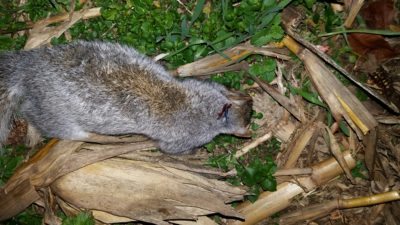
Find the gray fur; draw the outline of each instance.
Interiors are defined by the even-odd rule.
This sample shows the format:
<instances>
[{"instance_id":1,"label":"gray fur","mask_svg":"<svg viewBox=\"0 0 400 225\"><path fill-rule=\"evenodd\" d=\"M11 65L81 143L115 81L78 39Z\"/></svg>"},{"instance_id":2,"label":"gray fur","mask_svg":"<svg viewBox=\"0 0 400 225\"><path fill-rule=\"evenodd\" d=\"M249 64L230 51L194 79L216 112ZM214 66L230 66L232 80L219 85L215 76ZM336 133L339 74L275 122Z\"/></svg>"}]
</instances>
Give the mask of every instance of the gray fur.
<instances>
[{"instance_id":1,"label":"gray fur","mask_svg":"<svg viewBox=\"0 0 400 225\"><path fill-rule=\"evenodd\" d=\"M91 133L112 135L129 134L144 134L157 141L162 151L169 153L189 153L195 148L208 142L221 133L244 134L250 118L251 102L246 96L228 91L225 87L214 83L192 79L178 80L169 75L163 67L131 48L117 44L98 42L87 42L79 41L71 44L25 51L11 52L0 54L0 144L5 142L9 132L11 119L17 112L23 117L44 136L66 139L84 139ZM224 104L232 104L225 117L220 117Z\"/></svg>"}]
</instances>

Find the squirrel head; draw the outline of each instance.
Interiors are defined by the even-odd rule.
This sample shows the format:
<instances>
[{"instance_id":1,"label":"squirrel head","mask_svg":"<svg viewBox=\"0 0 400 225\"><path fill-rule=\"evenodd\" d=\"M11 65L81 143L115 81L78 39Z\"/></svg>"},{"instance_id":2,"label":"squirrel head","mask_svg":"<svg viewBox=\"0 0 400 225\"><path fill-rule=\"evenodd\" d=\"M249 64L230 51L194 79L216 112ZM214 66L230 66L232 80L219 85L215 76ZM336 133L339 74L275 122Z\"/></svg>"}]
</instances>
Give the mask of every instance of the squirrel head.
<instances>
[{"instance_id":1,"label":"squirrel head","mask_svg":"<svg viewBox=\"0 0 400 225\"><path fill-rule=\"evenodd\" d=\"M194 117L199 119L198 122L203 123L204 126L209 126L208 128L218 133L231 134L241 137L250 137L251 134L248 128L250 122L252 109L252 98L247 94L234 90L230 90L220 84L195 80L189 80L193 84L192 92L198 96L192 96L193 101L192 104L194 114L198 114Z\"/></svg>"},{"instance_id":2,"label":"squirrel head","mask_svg":"<svg viewBox=\"0 0 400 225\"><path fill-rule=\"evenodd\" d=\"M231 134L242 137L250 137L250 132L248 128L250 122L252 107L252 100L250 96L241 92L228 90L224 86L214 83L188 79L182 81L182 85L188 88L186 99L188 102L182 103L185 109L174 115L172 122L169 127L168 132L165 133L169 138L160 142L160 147L164 152L176 154L189 153L193 152L193 149L209 142L219 134Z\"/></svg>"},{"instance_id":3,"label":"squirrel head","mask_svg":"<svg viewBox=\"0 0 400 225\"><path fill-rule=\"evenodd\" d=\"M251 133L248 127L250 123L251 118L252 106L252 98L248 95L238 91L227 90L223 93L230 102L223 105L219 114L218 115L218 119L223 121L227 129L226 133L241 137L250 137Z\"/></svg>"}]
</instances>

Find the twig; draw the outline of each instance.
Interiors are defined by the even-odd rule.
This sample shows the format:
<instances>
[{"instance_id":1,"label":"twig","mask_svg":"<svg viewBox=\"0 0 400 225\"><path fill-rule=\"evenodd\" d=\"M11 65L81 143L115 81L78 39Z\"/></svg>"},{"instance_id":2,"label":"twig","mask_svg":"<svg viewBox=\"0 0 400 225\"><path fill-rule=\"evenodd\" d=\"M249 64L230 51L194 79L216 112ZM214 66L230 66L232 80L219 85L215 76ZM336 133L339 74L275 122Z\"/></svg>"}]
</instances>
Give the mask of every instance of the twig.
<instances>
[{"instance_id":1,"label":"twig","mask_svg":"<svg viewBox=\"0 0 400 225\"><path fill-rule=\"evenodd\" d=\"M302 127L294 138L289 145L284 155L286 161L282 167L286 169L293 168L296 164L301 154L313 136L318 126L319 125L314 122L309 122L311 123L307 123Z\"/></svg>"},{"instance_id":2,"label":"twig","mask_svg":"<svg viewBox=\"0 0 400 225\"><path fill-rule=\"evenodd\" d=\"M320 218L330 213L336 209L345 209L359 207L363 207L377 204L381 204L386 202L400 200L400 193L398 189L397 191L393 191L364 197L349 199L337 199L319 204L312 205L298 211L281 216L279 223L287 225L296 224L302 221Z\"/></svg>"},{"instance_id":3,"label":"twig","mask_svg":"<svg viewBox=\"0 0 400 225\"><path fill-rule=\"evenodd\" d=\"M344 26L348 28L350 28L351 27L353 23L355 18L360 10L364 3L364 0L356 0L352 2L349 14L344 23Z\"/></svg>"},{"instance_id":4,"label":"twig","mask_svg":"<svg viewBox=\"0 0 400 225\"><path fill-rule=\"evenodd\" d=\"M303 175L308 175L312 174L313 170L312 168L293 168L289 169L279 169L272 175L275 176L286 176Z\"/></svg>"},{"instance_id":5,"label":"twig","mask_svg":"<svg viewBox=\"0 0 400 225\"><path fill-rule=\"evenodd\" d=\"M313 169L311 168L293 168L289 169L279 169L272 175L275 176L287 176L304 175L311 175L313 171ZM237 173L236 169L233 169L229 171L224 173L219 173L213 172L209 174L214 174L219 175L224 177L228 177L237 175Z\"/></svg>"},{"instance_id":6,"label":"twig","mask_svg":"<svg viewBox=\"0 0 400 225\"><path fill-rule=\"evenodd\" d=\"M278 61L277 62L277 68L275 72L277 76L276 81L276 83L278 87L279 92L283 95L285 93L286 93L287 88L283 85L283 74L282 72L283 64Z\"/></svg>"},{"instance_id":7,"label":"twig","mask_svg":"<svg viewBox=\"0 0 400 225\"><path fill-rule=\"evenodd\" d=\"M232 170L228 172L225 172L219 171L215 169L194 168L188 166L183 164L166 162L160 162L161 165L164 165L173 168L181 170L186 171L207 175L215 175L221 177L228 177L236 175L236 170Z\"/></svg>"},{"instance_id":8,"label":"twig","mask_svg":"<svg viewBox=\"0 0 400 225\"><path fill-rule=\"evenodd\" d=\"M346 162L338 144L335 137L334 136L329 127L326 126L325 129L328 134L329 138L329 145L332 153L338 162L340 166L341 166L345 173L347 178L354 184L355 184L355 181L351 174L350 169L346 163Z\"/></svg>"},{"instance_id":9,"label":"twig","mask_svg":"<svg viewBox=\"0 0 400 225\"><path fill-rule=\"evenodd\" d=\"M290 60L291 58L290 56L282 54L272 51L272 49L270 48L256 47L249 44L244 44L246 45L241 45L237 47L239 48L237 49L250 51L257 54L262 54L262 55L276 58L284 60Z\"/></svg>"},{"instance_id":10,"label":"twig","mask_svg":"<svg viewBox=\"0 0 400 225\"><path fill-rule=\"evenodd\" d=\"M185 4L184 4L179 0L177 0L178 3L184 7L186 11L190 13L191 15L194 13L192 12L187 8Z\"/></svg>"},{"instance_id":11,"label":"twig","mask_svg":"<svg viewBox=\"0 0 400 225\"><path fill-rule=\"evenodd\" d=\"M69 20L71 20L74 12L75 11L76 1L77 0L71 0L70 3L69 16Z\"/></svg>"},{"instance_id":12,"label":"twig","mask_svg":"<svg viewBox=\"0 0 400 225\"><path fill-rule=\"evenodd\" d=\"M238 158L242 156L248 152L252 149L256 147L262 143L266 141L272 137L272 132L269 132L254 140L250 143L244 147L240 150L236 152L235 157Z\"/></svg>"},{"instance_id":13,"label":"twig","mask_svg":"<svg viewBox=\"0 0 400 225\"><path fill-rule=\"evenodd\" d=\"M33 26L33 24L27 22L26 26L25 27L9 30L0 30L0 35L7 34L9 34L17 32L31 29Z\"/></svg>"},{"instance_id":14,"label":"twig","mask_svg":"<svg viewBox=\"0 0 400 225\"><path fill-rule=\"evenodd\" d=\"M305 120L305 116L300 113L298 106L292 104L289 99L285 96L281 94L268 84L257 77L255 76L249 76L249 78L254 80L257 84L259 84L261 88L265 91L274 99L287 110L298 120L300 121L304 121Z\"/></svg>"}]
</instances>

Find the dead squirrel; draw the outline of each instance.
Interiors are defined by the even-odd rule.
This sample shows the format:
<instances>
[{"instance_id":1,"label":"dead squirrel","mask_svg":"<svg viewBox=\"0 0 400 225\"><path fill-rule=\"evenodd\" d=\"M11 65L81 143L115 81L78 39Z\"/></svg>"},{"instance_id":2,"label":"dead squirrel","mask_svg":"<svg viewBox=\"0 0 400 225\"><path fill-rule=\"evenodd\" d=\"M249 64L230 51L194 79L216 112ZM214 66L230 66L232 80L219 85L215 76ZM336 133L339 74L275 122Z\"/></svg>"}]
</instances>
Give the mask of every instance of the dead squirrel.
<instances>
[{"instance_id":1,"label":"dead squirrel","mask_svg":"<svg viewBox=\"0 0 400 225\"><path fill-rule=\"evenodd\" d=\"M160 65L129 47L113 43L80 41L70 44L24 51L8 52L0 54L0 144L5 142L9 132L11 119L18 113L44 136L75 140L87 138L90 133L111 135L130 134L143 134L155 140L163 152L175 154L190 153L195 148L209 142L217 135L223 133L239 135L246 135L251 113L252 102L250 97L244 94L230 91L216 83L191 79L175 79Z\"/></svg>"}]
</instances>

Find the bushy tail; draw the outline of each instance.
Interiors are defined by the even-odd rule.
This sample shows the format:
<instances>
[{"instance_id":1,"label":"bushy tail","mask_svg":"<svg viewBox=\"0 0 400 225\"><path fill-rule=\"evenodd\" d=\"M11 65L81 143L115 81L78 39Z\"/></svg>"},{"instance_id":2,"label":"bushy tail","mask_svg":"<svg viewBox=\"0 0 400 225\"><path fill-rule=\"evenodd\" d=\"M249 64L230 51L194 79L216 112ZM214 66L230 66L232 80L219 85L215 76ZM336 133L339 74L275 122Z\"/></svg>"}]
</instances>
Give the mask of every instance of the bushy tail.
<instances>
[{"instance_id":1,"label":"bushy tail","mask_svg":"<svg viewBox=\"0 0 400 225\"><path fill-rule=\"evenodd\" d=\"M15 115L18 102L17 96L14 95L8 90L3 85L0 80L0 147L6 143L10 130L12 127L12 122L13 118Z\"/></svg>"}]
</instances>

